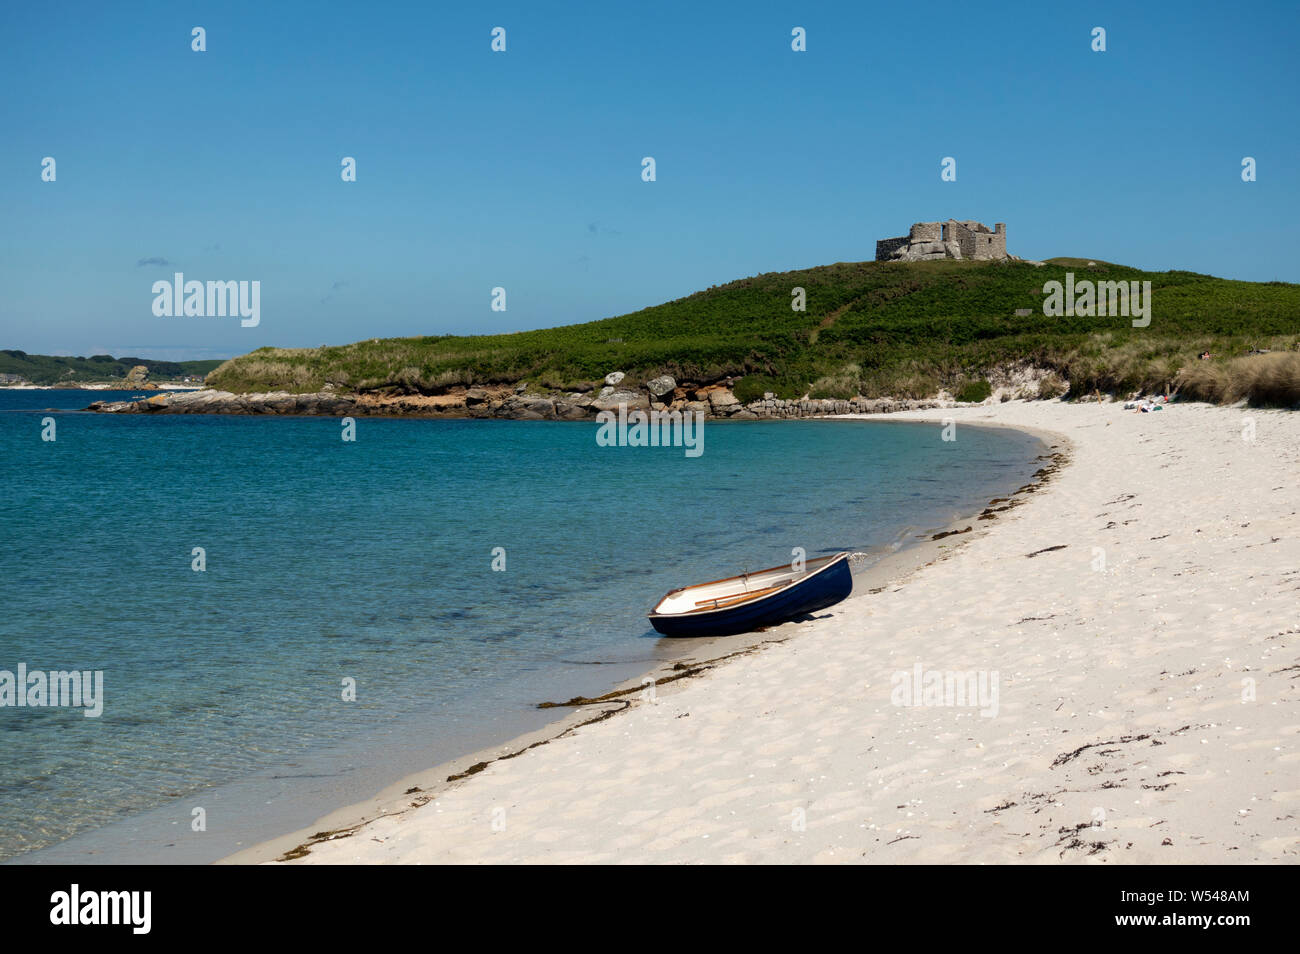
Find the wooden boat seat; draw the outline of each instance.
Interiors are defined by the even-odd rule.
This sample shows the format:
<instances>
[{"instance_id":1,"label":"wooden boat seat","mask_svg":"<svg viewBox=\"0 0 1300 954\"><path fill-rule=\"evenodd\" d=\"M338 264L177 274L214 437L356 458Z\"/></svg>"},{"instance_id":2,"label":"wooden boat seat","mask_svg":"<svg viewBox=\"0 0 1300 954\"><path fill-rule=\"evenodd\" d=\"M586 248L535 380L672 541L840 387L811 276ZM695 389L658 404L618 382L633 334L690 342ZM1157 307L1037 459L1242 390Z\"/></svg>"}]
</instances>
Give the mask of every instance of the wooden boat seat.
<instances>
[{"instance_id":1,"label":"wooden boat seat","mask_svg":"<svg viewBox=\"0 0 1300 954\"><path fill-rule=\"evenodd\" d=\"M791 581L787 580L770 587L751 591L731 597L708 599L695 602L696 612L701 608L712 609L721 608L743 602L756 597L769 594L788 586Z\"/></svg>"}]
</instances>

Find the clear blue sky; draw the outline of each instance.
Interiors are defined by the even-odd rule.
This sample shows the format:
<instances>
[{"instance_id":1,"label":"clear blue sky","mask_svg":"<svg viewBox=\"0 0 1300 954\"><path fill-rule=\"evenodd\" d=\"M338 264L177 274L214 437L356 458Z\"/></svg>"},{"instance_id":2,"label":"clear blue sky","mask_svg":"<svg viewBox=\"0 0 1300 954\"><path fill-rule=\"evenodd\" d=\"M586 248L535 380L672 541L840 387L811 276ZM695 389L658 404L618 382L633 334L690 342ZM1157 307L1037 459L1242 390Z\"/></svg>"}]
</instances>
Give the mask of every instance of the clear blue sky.
<instances>
[{"instance_id":1,"label":"clear blue sky","mask_svg":"<svg viewBox=\"0 0 1300 954\"><path fill-rule=\"evenodd\" d=\"M1027 258L1086 255L1158 270L1179 268L1250 280L1300 280L1295 223L1300 207L1300 5L1293 0L1235 5L1180 2L548 4L104 3L4 4L0 8L0 346L47 353L219 358L265 345L308 346L379 336L524 330L620 314L746 275L873 257L875 239L904 233L911 221L949 218L1008 222L1010 252ZM154 317L150 285L180 269L188 279L261 281L261 326L242 329L237 319ZM340 181L341 157L357 158L358 182ZM490 52L492 27L506 27L508 52ZM1241 182L1242 156L1257 158L1258 182ZM957 182L940 182L940 159L957 158ZM191 52L191 27L207 29L207 53ZM507 288L507 312L489 310L492 287ZM807 53L790 50L792 27L807 28ZM1107 53L1090 50L1092 27L1107 29ZM42 157L57 159L57 182L40 181ZM656 157L657 182L641 181L641 158Z\"/></svg>"}]
</instances>

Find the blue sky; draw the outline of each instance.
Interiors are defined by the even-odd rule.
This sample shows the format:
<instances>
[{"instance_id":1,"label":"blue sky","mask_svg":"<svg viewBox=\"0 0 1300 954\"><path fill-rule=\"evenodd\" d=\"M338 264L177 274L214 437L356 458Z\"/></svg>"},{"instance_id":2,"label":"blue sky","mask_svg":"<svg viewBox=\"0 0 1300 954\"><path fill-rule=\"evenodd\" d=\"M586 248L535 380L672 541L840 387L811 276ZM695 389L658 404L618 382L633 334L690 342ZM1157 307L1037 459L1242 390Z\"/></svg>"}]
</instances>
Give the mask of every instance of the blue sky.
<instances>
[{"instance_id":1,"label":"blue sky","mask_svg":"<svg viewBox=\"0 0 1300 954\"><path fill-rule=\"evenodd\" d=\"M1250 280L1300 280L1300 261L1292 224L1300 210L1299 3L1039 3L940 3L363 4L294 3L4 4L0 14L0 346L46 353L220 358L266 345L312 346L381 336L512 331L617 315L743 276L873 257L875 239L904 233L911 221L949 218L1008 222L1008 250L1025 258L1082 255L1158 270L1179 268ZM261 281L261 325L244 329L236 318L155 318L151 284L180 270L188 279ZM357 182L340 180L342 157L357 158ZM957 181L940 181L942 157L957 158ZM191 51L191 27L207 29L207 52ZM1241 182L1242 157L1257 159L1257 182ZM1090 50L1092 27L1107 29L1107 52ZM492 53L490 30L507 29L507 52ZM490 310L492 287L507 288L507 311ZM807 52L791 51L792 27L807 29ZM641 157L656 158L657 181L641 181ZM56 158L57 181L41 182L42 157Z\"/></svg>"}]
</instances>

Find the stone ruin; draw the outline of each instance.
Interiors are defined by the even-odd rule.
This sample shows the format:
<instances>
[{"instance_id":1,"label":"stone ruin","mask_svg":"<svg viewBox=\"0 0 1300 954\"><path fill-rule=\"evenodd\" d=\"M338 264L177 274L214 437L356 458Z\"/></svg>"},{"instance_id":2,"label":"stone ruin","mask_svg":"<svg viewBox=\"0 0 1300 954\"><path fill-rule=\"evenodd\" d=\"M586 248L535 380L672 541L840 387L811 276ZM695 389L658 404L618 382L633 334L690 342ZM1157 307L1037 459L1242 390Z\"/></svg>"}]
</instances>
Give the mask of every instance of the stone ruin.
<instances>
[{"instance_id":1,"label":"stone ruin","mask_svg":"<svg viewBox=\"0 0 1300 954\"><path fill-rule=\"evenodd\" d=\"M1006 248L1006 223L998 223L991 229L979 222L949 219L945 222L924 222L912 224L908 236L879 240L876 244L876 261L919 261L945 259L968 260L1003 260L1009 258Z\"/></svg>"}]
</instances>

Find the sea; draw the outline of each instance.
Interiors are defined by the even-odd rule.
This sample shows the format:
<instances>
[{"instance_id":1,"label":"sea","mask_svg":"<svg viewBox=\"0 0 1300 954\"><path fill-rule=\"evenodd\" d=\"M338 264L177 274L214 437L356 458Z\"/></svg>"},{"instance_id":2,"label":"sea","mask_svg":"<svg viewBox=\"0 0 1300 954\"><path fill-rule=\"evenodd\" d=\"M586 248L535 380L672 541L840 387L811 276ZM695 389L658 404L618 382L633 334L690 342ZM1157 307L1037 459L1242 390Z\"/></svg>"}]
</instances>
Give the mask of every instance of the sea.
<instances>
[{"instance_id":1,"label":"sea","mask_svg":"<svg viewBox=\"0 0 1300 954\"><path fill-rule=\"evenodd\" d=\"M1038 438L1015 430L961 426L944 441L940 424L831 420L706 422L698 457L679 447L600 446L595 423L357 418L351 441L340 419L326 417L109 415L84 412L92 400L127 398L124 392L0 389L0 593L0 702L5 674L84 671L103 681L95 706L0 706L0 860L21 863L109 862L204 863L310 824L333 809L364 800L404 776L541 727L557 715L536 703L597 694L690 650L689 641L660 638L646 621L646 612L671 588L790 562L798 547L810 558L842 549L865 553L867 564L1026 484L1047 449Z\"/></svg>"}]
</instances>

